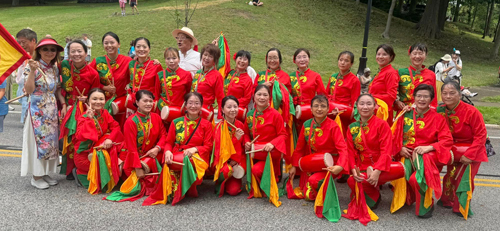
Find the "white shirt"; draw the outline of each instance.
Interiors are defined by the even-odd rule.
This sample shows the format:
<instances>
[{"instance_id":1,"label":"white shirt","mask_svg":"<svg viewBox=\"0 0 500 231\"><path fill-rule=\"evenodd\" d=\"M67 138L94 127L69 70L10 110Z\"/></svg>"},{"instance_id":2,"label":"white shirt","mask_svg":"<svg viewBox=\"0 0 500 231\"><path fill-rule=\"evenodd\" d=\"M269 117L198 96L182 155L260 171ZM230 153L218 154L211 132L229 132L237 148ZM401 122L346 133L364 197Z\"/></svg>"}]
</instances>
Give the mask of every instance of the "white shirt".
<instances>
[{"instance_id":1,"label":"white shirt","mask_svg":"<svg viewBox=\"0 0 500 231\"><path fill-rule=\"evenodd\" d=\"M180 61L178 66L184 70L191 72L192 76L194 76L198 70L202 69L202 66L200 58L200 53L195 51L191 49L186 52L186 55L182 54L180 50L179 53Z\"/></svg>"},{"instance_id":2,"label":"white shirt","mask_svg":"<svg viewBox=\"0 0 500 231\"><path fill-rule=\"evenodd\" d=\"M445 76L444 70L447 68L448 68L448 64L446 64L442 62L438 62L435 67L435 71L436 79L437 81L441 81L444 82Z\"/></svg>"},{"instance_id":3,"label":"white shirt","mask_svg":"<svg viewBox=\"0 0 500 231\"><path fill-rule=\"evenodd\" d=\"M455 67L453 68L448 72L448 76L452 77L455 76L459 76L461 75L461 71L456 68L457 65L463 67L463 64L461 58L458 58L457 63L456 65L453 60L449 62L449 66L451 67L451 66Z\"/></svg>"},{"instance_id":4,"label":"white shirt","mask_svg":"<svg viewBox=\"0 0 500 231\"><path fill-rule=\"evenodd\" d=\"M88 40L82 40L88 48L88 50L87 55L90 56L91 56L91 48L90 48L92 45L92 43L90 39L86 39Z\"/></svg>"}]
</instances>

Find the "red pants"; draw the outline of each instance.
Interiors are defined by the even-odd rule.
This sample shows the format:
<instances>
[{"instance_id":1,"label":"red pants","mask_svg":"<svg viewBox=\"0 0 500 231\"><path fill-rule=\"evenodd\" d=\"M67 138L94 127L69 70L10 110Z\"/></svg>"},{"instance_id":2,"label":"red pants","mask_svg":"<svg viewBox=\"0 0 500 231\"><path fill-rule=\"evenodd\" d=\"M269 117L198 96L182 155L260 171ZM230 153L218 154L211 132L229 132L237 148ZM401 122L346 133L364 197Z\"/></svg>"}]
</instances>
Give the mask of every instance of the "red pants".
<instances>
[{"instance_id":1,"label":"red pants","mask_svg":"<svg viewBox=\"0 0 500 231\"><path fill-rule=\"evenodd\" d=\"M88 158L89 152L83 152L81 153L76 153L74 156L74 164L77 169L77 174L80 175L87 175L89 170L90 164L90 162ZM68 167L70 166L68 163Z\"/></svg>"},{"instance_id":2,"label":"red pants","mask_svg":"<svg viewBox=\"0 0 500 231\"><path fill-rule=\"evenodd\" d=\"M228 195L234 196L238 195L241 191L242 184L242 180L241 179L237 179L231 176L228 175L230 171L228 166L227 163L222 167L221 172L223 174L219 174L219 178L216 183L216 187L219 187L218 190L220 198L224 193L230 194ZM224 192L219 192L223 189Z\"/></svg>"},{"instance_id":3,"label":"red pants","mask_svg":"<svg viewBox=\"0 0 500 231\"><path fill-rule=\"evenodd\" d=\"M465 171L466 166L463 167L457 180L455 180L456 175L460 169L462 165L461 163L455 163L455 164L447 166L447 172L443 179L443 194L441 200L444 206L450 206L453 208L453 212L460 212L459 209L458 197L456 195L456 190L460 183L462 177ZM470 164L471 174L471 180L472 192L473 192L475 187L474 183L474 179L479 169L481 162L473 162Z\"/></svg>"},{"instance_id":4,"label":"red pants","mask_svg":"<svg viewBox=\"0 0 500 231\"><path fill-rule=\"evenodd\" d=\"M267 161L263 161L255 160L254 158L254 164L251 170L252 174L256 177L258 183L260 184L260 181L262 177L264 171L265 163ZM272 152L272 160L276 181L277 183L280 175L281 175L280 164L281 153L278 154L280 154L279 158L275 155Z\"/></svg>"},{"instance_id":5,"label":"red pants","mask_svg":"<svg viewBox=\"0 0 500 231\"><path fill-rule=\"evenodd\" d=\"M375 187L370 184L365 180L362 183L363 188L366 202L369 207L373 207L379 199L380 197L380 191L379 187ZM355 182L356 182L352 176L348 178L347 183L351 190L351 198L356 196L355 195Z\"/></svg>"},{"instance_id":6,"label":"red pants","mask_svg":"<svg viewBox=\"0 0 500 231\"><path fill-rule=\"evenodd\" d=\"M305 199L307 200L314 201L316 198L319 188L320 188L327 173L326 171L320 171L322 172L310 173L305 173L303 172L300 179L300 183L299 185L302 190Z\"/></svg>"}]
</instances>

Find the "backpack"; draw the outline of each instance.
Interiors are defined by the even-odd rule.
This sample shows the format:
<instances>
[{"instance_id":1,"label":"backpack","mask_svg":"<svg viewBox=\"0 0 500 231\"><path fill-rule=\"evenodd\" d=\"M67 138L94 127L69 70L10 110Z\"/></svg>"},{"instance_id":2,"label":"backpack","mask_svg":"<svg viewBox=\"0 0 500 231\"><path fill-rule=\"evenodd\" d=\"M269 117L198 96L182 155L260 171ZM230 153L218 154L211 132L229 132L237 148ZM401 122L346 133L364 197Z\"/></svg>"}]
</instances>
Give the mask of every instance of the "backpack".
<instances>
[{"instance_id":1,"label":"backpack","mask_svg":"<svg viewBox=\"0 0 500 231\"><path fill-rule=\"evenodd\" d=\"M428 67L428 69L434 72L435 72L435 69L436 65L442 60L440 60L436 62L435 61L434 65Z\"/></svg>"}]
</instances>

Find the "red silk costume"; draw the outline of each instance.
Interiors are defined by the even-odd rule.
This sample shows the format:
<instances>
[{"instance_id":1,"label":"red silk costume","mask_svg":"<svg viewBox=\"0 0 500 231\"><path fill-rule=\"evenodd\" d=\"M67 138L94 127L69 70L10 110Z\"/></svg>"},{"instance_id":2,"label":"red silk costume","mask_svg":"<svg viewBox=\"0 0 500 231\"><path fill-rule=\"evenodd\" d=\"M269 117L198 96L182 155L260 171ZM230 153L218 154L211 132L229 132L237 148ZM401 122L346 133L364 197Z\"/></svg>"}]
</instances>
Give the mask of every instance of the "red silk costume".
<instances>
[{"instance_id":1,"label":"red silk costume","mask_svg":"<svg viewBox=\"0 0 500 231\"><path fill-rule=\"evenodd\" d=\"M176 68L175 72L167 68L157 74L160 85L160 96L158 106L159 111L164 106L176 106L181 107L184 102L184 95L190 92L192 83L192 76L190 72L186 71L181 68Z\"/></svg>"},{"instance_id":2,"label":"red silk costume","mask_svg":"<svg viewBox=\"0 0 500 231\"><path fill-rule=\"evenodd\" d=\"M383 101L387 104L388 108L388 113L389 115L387 119L388 124L392 126L393 115L392 111L393 105L397 97L397 92L399 84L399 76L397 71L393 68L391 64L389 64L382 68L374 77L372 81L369 86L369 93L374 97Z\"/></svg>"},{"instance_id":3,"label":"red silk costume","mask_svg":"<svg viewBox=\"0 0 500 231\"><path fill-rule=\"evenodd\" d=\"M235 120L234 123L235 126L245 131L245 134L238 140L235 135L235 130L232 126L228 125L228 129L230 133L232 143L236 152L236 153L231 155L230 160L236 161L240 167L241 166L246 172L246 158L244 145L244 141L248 139L248 130L242 122L238 120ZM216 183L216 187L220 185L219 194L221 197L225 192L232 196L238 195L241 191L242 183L242 179L237 179L232 176L225 180L225 182L220 184ZM222 127L225 121L221 120L216 126L214 132L214 150L213 154L214 160L214 164L218 164L220 157L221 135ZM228 175L230 170L227 161L222 168L221 172L224 176ZM220 176L218 180L222 180Z\"/></svg>"},{"instance_id":4,"label":"red silk costume","mask_svg":"<svg viewBox=\"0 0 500 231\"><path fill-rule=\"evenodd\" d=\"M74 159L77 174L80 181L84 186L88 187L87 175L89 171L90 163L88 155L93 152L93 147L102 145L99 141L103 142L103 139L109 139L113 142L123 142L124 138L118 123L113 118L106 110L102 109L95 112L94 118L90 118L85 114L78 118L78 122L77 131L74 138L76 152ZM107 150L110 154L113 172L113 176L117 177L121 174L119 172L118 161L120 150L120 145L114 146ZM79 176L83 174L83 178Z\"/></svg>"},{"instance_id":5,"label":"red silk costume","mask_svg":"<svg viewBox=\"0 0 500 231\"><path fill-rule=\"evenodd\" d=\"M224 87L223 78L221 74L215 69L211 68L210 70L206 71L202 69L197 72L193 78L191 90L193 92L199 92L203 97L203 106L213 112L213 105L216 99L217 100L218 106L218 110L220 113L222 104L221 102L224 97ZM218 117L219 119L222 118L219 112Z\"/></svg>"},{"instance_id":6,"label":"red silk costume","mask_svg":"<svg viewBox=\"0 0 500 231\"><path fill-rule=\"evenodd\" d=\"M161 64L154 64L154 61L150 59L141 64L135 60L130 61L129 64L130 81L128 90L128 94L131 94L133 100L135 103L135 93L140 90L147 90L151 92L154 96L156 102L159 98L160 94L160 86L159 79L156 77L158 72L163 70Z\"/></svg>"},{"instance_id":7,"label":"red silk costume","mask_svg":"<svg viewBox=\"0 0 500 231\"><path fill-rule=\"evenodd\" d=\"M275 80L276 79L287 88L288 92L292 92L292 88L290 78L288 74L280 69L276 71L267 70L262 72L258 73L254 81L254 89L260 84L271 81L271 82ZM272 92L273 88L271 87L270 86L271 91L270 94L270 100L272 103Z\"/></svg>"},{"instance_id":8,"label":"red silk costume","mask_svg":"<svg viewBox=\"0 0 500 231\"><path fill-rule=\"evenodd\" d=\"M359 79L351 71L344 76L340 76L339 77L340 73L333 74L330 78L326 88L330 101L341 104L348 105L353 108L354 108L356 100L359 96L361 91L361 87ZM346 120L341 117L342 127L342 131L347 134L348 127L350 123L354 122L354 120Z\"/></svg>"},{"instance_id":9,"label":"red silk costume","mask_svg":"<svg viewBox=\"0 0 500 231\"><path fill-rule=\"evenodd\" d=\"M420 183L417 177L418 171L413 171L411 161L404 159L404 163L406 171L406 176L411 175L408 181L412 191L408 191L409 187L407 187L407 204L411 204L416 200L416 215L423 216L432 209L433 201L427 209L424 205L425 204L426 190L421 189L420 184L424 184L434 191L436 198L440 198L441 194L440 177L439 173L442 166L450 161L450 149L453 144L453 140L445 119L442 115L438 114L435 110L430 109L419 115L414 108L399 118L397 122L394 135L394 150L397 160L402 158L397 154L401 150L403 146L412 149L421 146L433 146L435 150L424 154L423 158L424 162L419 164L424 168L425 183L421 179ZM431 153L435 157L428 158Z\"/></svg>"},{"instance_id":10,"label":"red silk costume","mask_svg":"<svg viewBox=\"0 0 500 231\"><path fill-rule=\"evenodd\" d=\"M253 139L258 136L259 136L255 143L271 143L274 147L271 154L274 169L277 178L280 174L281 176L280 165L281 155L286 153L285 141L287 134L285 130L284 123L282 118L278 111L270 107L268 107L261 112L256 109L251 110L247 114L245 126L249 129L250 135L247 139ZM254 160L254 164L251 170L252 174L256 177L259 184L265 167L265 161ZM251 140L246 140L245 143L250 141Z\"/></svg>"},{"instance_id":11,"label":"red silk costume","mask_svg":"<svg viewBox=\"0 0 500 231\"><path fill-rule=\"evenodd\" d=\"M114 79L114 86L116 87L116 91L114 95L113 95L106 91L106 100L109 100L115 97L127 96L126 87L130 82L129 63L132 59L130 57L118 54L116 60L112 61L106 56L101 56L94 59L89 65L96 70L99 74L100 79L101 87L106 86L112 84ZM125 113L114 115L115 120L123 127L126 120Z\"/></svg>"},{"instance_id":12,"label":"red silk costume","mask_svg":"<svg viewBox=\"0 0 500 231\"><path fill-rule=\"evenodd\" d=\"M444 115L448 123L455 143L465 143L471 145L463 155L473 161L470 165L471 169L471 179L472 193L474 190L474 179L482 162L488 162L485 145L487 133L482 115L475 107L460 101L456 107L452 110L448 110L445 105L440 105L438 108L438 112ZM463 164L459 163L455 163L447 166L447 172L443 180L443 196L440 198L444 206L450 206L453 208L453 212L459 212L459 207L458 198L456 195L456 191L465 171L458 173ZM460 174L456 180L455 179L457 174Z\"/></svg>"},{"instance_id":13,"label":"red silk costume","mask_svg":"<svg viewBox=\"0 0 500 231\"><path fill-rule=\"evenodd\" d=\"M399 100L405 103L406 105L410 105L414 103L414 99L413 94L414 90L417 86L421 84L425 84L433 86L434 90L434 95L436 96L437 89L436 88L436 78L434 72L424 67L424 69L417 71L413 66L409 66L411 67L400 69L398 70L399 78L398 94ZM437 108L437 97L434 97L430 105Z\"/></svg>"},{"instance_id":14,"label":"red silk costume","mask_svg":"<svg viewBox=\"0 0 500 231\"><path fill-rule=\"evenodd\" d=\"M246 72L242 73L236 73L235 70L231 70L224 80L224 91L226 96L230 95L234 96L238 99L239 103L239 107L243 108L247 108L249 103L252 98L254 86L251 77Z\"/></svg>"},{"instance_id":15,"label":"red silk costume","mask_svg":"<svg viewBox=\"0 0 500 231\"><path fill-rule=\"evenodd\" d=\"M348 173L349 168L347 147L345 141L338 125L330 118L326 117L325 120L318 125L314 119L312 119L305 121L299 135L296 148L292 157L292 165L297 168L299 168L299 161L301 157L316 153L328 153L333 154L334 164L340 166L344 169L342 173ZM300 184L303 194L307 200L315 200L318 190L322 185L318 183L325 178L327 171L320 171L322 172L310 173L305 173L301 174Z\"/></svg>"},{"instance_id":16,"label":"red silk costume","mask_svg":"<svg viewBox=\"0 0 500 231\"><path fill-rule=\"evenodd\" d=\"M356 165L361 171L365 171L370 166L372 166L374 170L389 171L390 167L392 150L392 142L391 131L387 123L381 119L373 115L366 123L358 121L350 124L346 139L349 153L349 165L351 171ZM362 181L362 186L367 197L366 198L367 205L371 207L379 200L380 194L379 188L371 185L366 181ZM348 184L351 189L351 198L355 196L355 181L352 176L348 180ZM359 132L363 129L363 133Z\"/></svg>"},{"instance_id":17,"label":"red silk costume","mask_svg":"<svg viewBox=\"0 0 500 231\"><path fill-rule=\"evenodd\" d=\"M323 82L321 78L320 74L313 71L308 68L307 70L302 73L297 71L290 73L290 79L292 86L292 91L293 101L294 105L298 105L311 104L312 98L318 94L326 95L326 93Z\"/></svg>"}]
</instances>

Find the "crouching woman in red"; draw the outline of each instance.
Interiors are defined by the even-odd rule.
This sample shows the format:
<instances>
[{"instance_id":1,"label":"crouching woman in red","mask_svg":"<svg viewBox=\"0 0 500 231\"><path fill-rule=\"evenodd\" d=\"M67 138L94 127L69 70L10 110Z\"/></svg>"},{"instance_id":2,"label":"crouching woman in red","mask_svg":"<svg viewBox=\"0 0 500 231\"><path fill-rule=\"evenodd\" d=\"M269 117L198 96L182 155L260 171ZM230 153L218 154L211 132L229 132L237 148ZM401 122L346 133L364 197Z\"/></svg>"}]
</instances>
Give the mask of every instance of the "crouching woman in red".
<instances>
[{"instance_id":1,"label":"crouching woman in red","mask_svg":"<svg viewBox=\"0 0 500 231\"><path fill-rule=\"evenodd\" d=\"M187 111L185 116L174 119L169 128L168 135L166 139L165 152L165 161L170 165L170 169L174 171L174 185L178 185L174 188L174 197L171 204L174 205L184 198L186 194L192 197L198 197L196 186L202 183L203 177L208 167L210 152L212 151L213 139L213 128L211 122L201 117L201 110L203 103L203 98L201 94L197 92L192 92L185 95L184 102ZM173 163L185 163L182 168L175 169ZM182 176L197 176L194 178L190 178L190 181L184 181L187 177ZM192 168L186 168L186 165L192 165Z\"/></svg>"},{"instance_id":2,"label":"crouching woman in red","mask_svg":"<svg viewBox=\"0 0 500 231\"><path fill-rule=\"evenodd\" d=\"M298 168L304 171L301 175L299 185L302 190L302 194L306 200L316 200L317 190L322 186L319 182L323 180L328 172L323 169L327 168L335 179L341 171L348 169L348 156L347 147L340 128L335 121L327 117L329 107L328 98L324 95L317 95L311 100L312 110L314 118L306 121L300 132L297 147L294 152L292 158L292 163L293 167L290 170L289 180L292 181ZM316 160L321 160L319 165ZM291 198L290 194L287 198Z\"/></svg>"},{"instance_id":3,"label":"crouching woman in red","mask_svg":"<svg viewBox=\"0 0 500 231\"><path fill-rule=\"evenodd\" d=\"M394 212L404 205L405 198L408 205L416 201L415 214L421 218L431 218L434 209L432 195L434 191L436 198L441 198L440 170L450 159L450 150L453 143L452 137L444 117L431 108L430 105L433 101L434 97L434 89L431 85L421 84L414 89L413 95L415 108L413 109L406 106L398 116L392 128L394 132L394 149L396 159L401 161L404 165L406 171L405 175L411 187L405 187L406 182L393 184L395 187L395 195L391 212ZM403 194L397 201L398 189L402 186L401 192L406 194L406 198Z\"/></svg>"},{"instance_id":4,"label":"crouching woman in red","mask_svg":"<svg viewBox=\"0 0 500 231\"><path fill-rule=\"evenodd\" d=\"M225 192L232 196L236 196L241 192L242 180L246 167L246 163L244 153L244 136L248 136L248 130L247 132L242 122L236 119L238 114L239 102L234 96L227 96L222 99L222 106L221 104L223 120L216 125L214 133L214 143L213 162L215 169L214 181L216 182L216 193L221 197Z\"/></svg>"},{"instance_id":5,"label":"crouching woman in red","mask_svg":"<svg viewBox=\"0 0 500 231\"><path fill-rule=\"evenodd\" d=\"M165 144L167 134L159 115L155 113L151 113L154 105L154 94L147 90L138 90L135 96L136 102L137 112L128 118L124 126L124 133L127 152L124 164L124 173L129 176L122 185L119 191L112 194L105 199L115 201L134 201L146 195L149 195L154 189L158 178L158 174L161 170L161 163L163 163L163 155L158 155L162 150Z\"/></svg>"},{"instance_id":6,"label":"crouching woman in red","mask_svg":"<svg viewBox=\"0 0 500 231\"><path fill-rule=\"evenodd\" d=\"M75 134L75 143L76 153L74 158L76 169L73 170L77 184L82 185L87 188L89 193L96 194L103 190L109 193L118 182L120 174L118 163L118 157L120 149L119 142L123 142L123 135L118 124L104 107L105 103L105 93L102 89L94 88L89 91L87 102L87 110L85 114L78 118L77 132Z\"/></svg>"},{"instance_id":7,"label":"crouching woman in red","mask_svg":"<svg viewBox=\"0 0 500 231\"><path fill-rule=\"evenodd\" d=\"M284 123L282 118L278 111L270 107L270 89L265 85L258 85L255 90L254 96L255 108L247 113L246 124L249 130L252 141L249 140L245 142L245 150L251 152L247 152L247 189L250 195L249 198L256 197L262 197L261 189L268 196L270 201L276 206L280 206L277 184L278 179L281 174L280 165L282 156L286 151L285 142L287 134L284 127Z\"/></svg>"},{"instance_id":8,"label":"crouching woman in red","mask_svg":"<svg viewBox=\"0 0 500 231\"><path fill-rule=\"evenodd\" d=\"M376 209L381 200L380 190L378 186L384 183L379 181L380 174L390 171L392 148L392 140L390 128L386 122L378 117L374 116L374 112L376 104L375 98L369 94L361 94L356 103L360 116L360 120L350 124L346 139L349 153L349 160L352 176L348 180L348 184L351 189L351 201L349 205L347 214L342 215L349 219L357 219L362 223L366 225L369 221L378 219L370 209Z\"/></svg>"},{"instance_id":9,"label":"crouching woman in red","mask_svg":"<svg viewBox=\"0 0 500 231\"><path fill-rule=\"evenodd\" d=\"M475 107L460 101L461 97L460 85L456 81L452 81L444 84L441 89L442 98L445 105L438 106L438 112L444 114L449 126L455 143L452 149L455 156L453 162L447 166L447 172L443 180L443 195L440 204L447 208L453 208L454 213L467 219L472 213L470 209L470 202L474 188L474 179L482 162L488 162L485 146L487 133L482 115Z\"/></svg>"}]
</instances>

